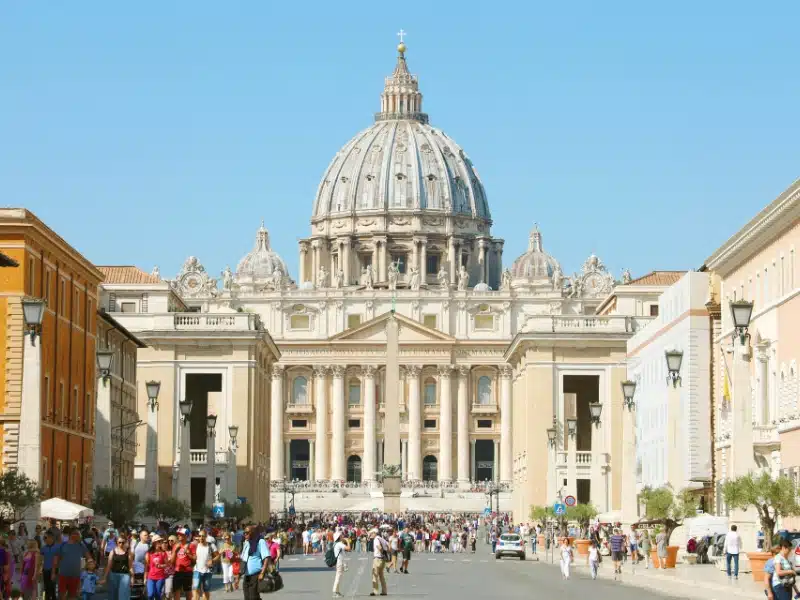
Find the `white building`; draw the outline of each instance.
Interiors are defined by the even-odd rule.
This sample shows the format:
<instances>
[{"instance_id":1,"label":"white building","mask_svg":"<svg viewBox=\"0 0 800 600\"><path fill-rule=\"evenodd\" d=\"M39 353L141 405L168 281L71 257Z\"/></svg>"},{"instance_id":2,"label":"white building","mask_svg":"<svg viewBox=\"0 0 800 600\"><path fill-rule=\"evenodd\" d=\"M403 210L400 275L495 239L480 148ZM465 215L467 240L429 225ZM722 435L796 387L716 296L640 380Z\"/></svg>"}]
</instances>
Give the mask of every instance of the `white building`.
<instances>
[{"instance_id":1,"label":"white building","mask_svg":"<svg viewBox=\"0 0 800 600\"><path fill-rule=\"evenodd\" d=\"M636 394L637 472L639 485L657 487L668 483L676 490L686 488L711 491L712 465L710 371L711 324L706 305L708 298L708 277L707 273L690 272L673 276L676 282L658 296L658 317L628 340L628 377L637 383ZM677 389L667 382L666 350L679 350L684 353L680 374L682 380ZM676 402L670 404L672 396Z\"/></svg>"}]
</instances>

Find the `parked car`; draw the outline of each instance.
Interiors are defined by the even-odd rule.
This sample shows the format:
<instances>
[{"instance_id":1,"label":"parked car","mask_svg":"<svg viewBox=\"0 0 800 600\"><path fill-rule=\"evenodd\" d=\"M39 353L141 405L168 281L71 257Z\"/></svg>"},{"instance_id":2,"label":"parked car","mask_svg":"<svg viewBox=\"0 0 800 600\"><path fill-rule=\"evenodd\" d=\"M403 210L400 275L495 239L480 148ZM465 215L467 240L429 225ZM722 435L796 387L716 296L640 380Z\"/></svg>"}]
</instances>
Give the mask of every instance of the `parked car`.
<instances>
[{"instance_id":1,"label":"parked car","mask_svg":"<svg viewBox=\"0 0 800 600\"><path fill-rule=\"evenodd\" d=\"M515 556L524 561L526 557L525 545L524 541L519 534L509 533L503 533L499 538L496 547L495 558L499 560L502 556L509 555Z\"/></svg>"}]
</instances>

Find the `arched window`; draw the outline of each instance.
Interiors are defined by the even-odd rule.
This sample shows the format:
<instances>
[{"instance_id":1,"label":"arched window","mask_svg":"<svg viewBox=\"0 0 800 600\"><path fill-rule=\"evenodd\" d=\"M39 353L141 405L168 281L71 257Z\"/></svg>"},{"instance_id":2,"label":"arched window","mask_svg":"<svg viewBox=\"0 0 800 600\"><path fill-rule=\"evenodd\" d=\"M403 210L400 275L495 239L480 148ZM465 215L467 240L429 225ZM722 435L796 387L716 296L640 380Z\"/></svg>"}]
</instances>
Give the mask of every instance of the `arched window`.
<instances>
[{"instance_id":1,"label":"arched window","mask_svg":"<svg viewBox=\"0 0 800 600\"><path fill-rule=\"evenodd\" d=\"M428 455L424 457L423 462L423 481L438 481L438 465L437 460L435 456Z\"/></svg>"},{"instance_id":2,"label":"arched window","mask_svg":"<svg viewBox=\"0 0 800 600\"><path fill-rule=\"evenodd\" d=\"M347 482L361 482L361 467L362 465L360 457L353 455L348 458L347 463Z\"/></svg>"},{"instance_id":3,"label":"arched window","mask_svg":"<svg viewBox=\"0 0 800 600\"><path fill-rule=\"evenodd\" d=\"M292 404L297 405L304 405L308 404L307 382L307 378L303 376L299 376L294 378L292 386Z\"/></svg>"},{"instance_id":4,"label":"arched window","mask_svg":"<svg viewBox=\"0 0 800 600\"><path fill-rule=\"evenodd\" d=\"M435 379L431 377L426 379L424 385L424 404L427 406L432 406L436 405L436 383Z\"/></svg>"},{"instance_id":5,"label":"arched window","mask_svg":"<svg viewBox=\"0 0 800 600\"><path fill-rule=\"evenodd\" d=\"M348 404L351 406L356 406L360 405L361 401L361 385L359 379L353 379L349 381L348 392Z\"/></svg>"},{"instance_id":6,"label":"arched window","mask_svg":"<svg viewBox=\"0 0 800 600\"><path fill-rule=\"evenodd\" d=\"M491 404L492 385L490 377L486 376L481 376L478 381L478 403L482 405L487 405Z\"/></svg>"}]
</instances>

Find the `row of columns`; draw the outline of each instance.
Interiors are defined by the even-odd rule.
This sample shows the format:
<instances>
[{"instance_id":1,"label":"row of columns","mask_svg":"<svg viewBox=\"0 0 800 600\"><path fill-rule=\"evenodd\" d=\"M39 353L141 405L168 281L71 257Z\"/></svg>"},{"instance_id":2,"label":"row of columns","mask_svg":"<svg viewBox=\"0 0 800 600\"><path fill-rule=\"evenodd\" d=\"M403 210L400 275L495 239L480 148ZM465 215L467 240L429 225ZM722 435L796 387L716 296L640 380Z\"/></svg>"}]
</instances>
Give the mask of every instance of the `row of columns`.
<instances>
[{"instance_id":1,"label":"row of columns","mask_svg":"<svg viewBox=\"0 0 800 600\"><path fill-rule=\"evenodd\" d=\"M346 436L345 365L335 365L329 368L324 366L314 366L314 379L316 403L316 430L312 453L314 465L314 479L346 480L345 440ZM470 405L468 391L469 366L440 365L438 369L440 392L438 477L440 481L453 481L452 444L453 437L451 378L453 371L458 370L457 397L457 481L465 483L475 478L470 467L470 448L469 427ZM409 479L422 480L422 400L420 390L421 366L411 365L406 368L409 385L408 411L409 421L406 471ZM377 455L377 411L375 399L375 378L377 371L376 366L368 365L362 368L364 390L362 475L365 481L375 481L379 463ZM271 403L271 477L274 481L290 474L287 468L288 453L283 437L284 416L283 365L274 365L272 374ZM512 481L511 398L511 368L505 364L500 370L500 415L501 419L499 447L495 447L495 460L499 456L500 481ZM330 371L333 378L331 416L330 464L328 453L328 419L327 376Z\"/></svg>"},{"instance_id":2,"label":"row of columns","mask_svg":"<svg viewBox=\"0 0 800 600\"><path fill-rule=\"evenodd\" d=\"M300 282L314 281L319 269L324 263L322 255L323 239L314 239L309 243L305 241L300 243ZM497 266L502 271L502 242L494 242L489 238L478 238L476 241L478 248L479 281L489 282L490 273L489 264L491 251L495 253ZM375 235L372 239L372 264L376 282L385 282L388 278L388 267L390 260L387 251L387 237ZM350 236L337 237L333 244L337 251L345 285L354 284L354 275L360 273L360 265L356 272L352 272L352 241ZM421 282L425 284L428 275L436 275L427 271L427 254L428 238L423 236L412 238L410 266L416 266L420 272ZM449 264L449 281L455 284L460 266L460 256L466 242L450 236L448 240L446 259ZM311 251L310 272L306 269L309 250ZM331 260L331 270L333 265Z\"/></svg>"}]
</instances>

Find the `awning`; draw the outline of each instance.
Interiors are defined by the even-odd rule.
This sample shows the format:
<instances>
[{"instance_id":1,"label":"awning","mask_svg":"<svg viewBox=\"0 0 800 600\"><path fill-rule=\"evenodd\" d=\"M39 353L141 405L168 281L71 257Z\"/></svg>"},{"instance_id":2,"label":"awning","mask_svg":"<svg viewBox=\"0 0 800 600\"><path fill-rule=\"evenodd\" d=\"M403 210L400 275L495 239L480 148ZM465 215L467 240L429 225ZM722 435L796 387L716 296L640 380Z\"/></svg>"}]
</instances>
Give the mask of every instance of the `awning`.
<instances>
[{"instance_id":1,"label":"awning","mask_svg":"<svg viewBox=\"0 0 800 600\"><path fill-rule=\"evenodd\" d=\"M40 512L41 518L47 518L65 521L82 519L94 516L94 511L90 508L79 505L65 500L61 498L51 498L42 502Z\"/></svg>"}]
</instances>

